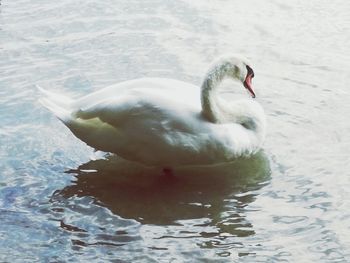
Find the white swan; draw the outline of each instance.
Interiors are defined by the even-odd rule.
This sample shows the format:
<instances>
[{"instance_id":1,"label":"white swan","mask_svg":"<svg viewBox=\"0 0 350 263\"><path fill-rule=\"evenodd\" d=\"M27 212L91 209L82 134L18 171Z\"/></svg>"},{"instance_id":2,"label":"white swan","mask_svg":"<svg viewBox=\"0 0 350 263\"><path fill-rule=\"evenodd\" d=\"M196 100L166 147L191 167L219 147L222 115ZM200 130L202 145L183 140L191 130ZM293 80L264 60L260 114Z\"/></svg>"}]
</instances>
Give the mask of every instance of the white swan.
<instances>
[{"instance_id":1,"label":"white swan","mask_svg":"<svg viewBox=\"0 0 350 263\"><path fill-rule=\"evenodd\" d=\"M230 161L240 156L254 154L261 146L265 133L265 114L259 103L252 99L244 99L233 101L225 101L219 94L219 84L224 78L228 77L242 83L254 99L255 95L251 83L254 73L246 59L234 55L222 57L211 66L203 81L201 88L191 84L171 79L161 78L145 78L127 81L110 86L75 100L40 89L47 97L39 99L41 103L55 114L73 133L77 137L96 149L117 154L125 159L138 162L150 166L171 167L189 165L210 165Z\"/></svg>"}]
</instances>

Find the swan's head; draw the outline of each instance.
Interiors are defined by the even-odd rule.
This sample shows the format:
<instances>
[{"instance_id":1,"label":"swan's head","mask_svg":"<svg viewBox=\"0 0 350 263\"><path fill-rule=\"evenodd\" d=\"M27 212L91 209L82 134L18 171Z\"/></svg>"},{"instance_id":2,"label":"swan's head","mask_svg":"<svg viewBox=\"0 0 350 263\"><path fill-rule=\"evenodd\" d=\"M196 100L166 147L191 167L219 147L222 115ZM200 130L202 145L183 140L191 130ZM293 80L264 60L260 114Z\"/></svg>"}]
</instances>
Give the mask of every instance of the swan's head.
<instances>
[{"instance_id":1,"label":"swan's head","mask_svg":"<svg viewBox=\"0 0 350 263\"><path fill-rule=\"evenodd\" d=\"M256 96L253 90L252 85L252 79L254 76L254 72L248 59L238 55L232 55L222 59L223 63L227 65L231 70L231 77L238 80L243 83L244 86L253 98Z\"/></svg>"},{"instance_id":2,"label":"swan's head","mask_svg":"<svg viewBox=\"0 0 350 263\"><path fill-rule=\"evenodd\" d=\"M218 82L222 80L223 78L228 77L240 81L247 90L252 97L255 98L255 94L252 87L252 79L254 76L254 72L248 59L238 55L225 55L216 60L211 68L209 75L213 74Z\"/></svg>"}]
</instances>

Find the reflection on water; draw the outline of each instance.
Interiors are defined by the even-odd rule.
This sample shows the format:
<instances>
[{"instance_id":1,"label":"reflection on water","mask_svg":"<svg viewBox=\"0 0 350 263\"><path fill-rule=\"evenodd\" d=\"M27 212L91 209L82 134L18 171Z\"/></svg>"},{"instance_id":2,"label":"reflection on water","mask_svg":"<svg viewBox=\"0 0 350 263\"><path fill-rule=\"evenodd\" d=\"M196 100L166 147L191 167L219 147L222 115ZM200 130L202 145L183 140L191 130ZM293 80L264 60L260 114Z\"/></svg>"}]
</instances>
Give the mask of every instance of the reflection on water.
<instances>
[{"instance_id":1,"label":"reflection on water","mask_svg":"<svg viewBox=\"0 0 350 263\"><path fill-rule=\"evenodd\" d=\"M292 262L350 262L350 226L349 173L350 123L347 119L350 111L348 42L350 0L323 1L241 1L164 1L160 0L144 1L58 1L0 0L0 223L0 262ZM268 130L264 148L273 158L271 179L269 164L263 155L220 167L178 170L175 178L162 178L158 170L131 166L112 157L78 166L90 159L92 152L37 103L38 95L34 84L78 97L120 81L142 77L171 77L199 85L210 61L223 53L243 53L251 59L256 73L254 80L258 100L264 108L268 118Z\"/></svg>"},{"instance_id":2,"label":"reflection on water","mask_svg":"<svg viewBox=\"0 0 350 263\"><path fill-rule=\"evenodd\" d=\"M93 198L95 203L109 209L115 214L127 219L134 219L144 224L166 225L179 224L180 220L204 218L208 218L211 225L216 225L224 232L239 236L248 235L253 232L249 223L245 220L243 211L245 206L255 199L254 190L259 189L266 184L270 177L270 169L268 160L262 152L250 158L243 158L231 163L219 165L214 167L188 168L177 169L174 176L161 175L158 169L152 168L147 168L124 161L114 156L101 160L91 161L80 166L75 170L67 171L75 175L76 179L74 183L55 193L52 200L57 201L71 198L88 196ZM246 231L241 230L242 227L249 227Z\"/></svg>"}]
</instances>

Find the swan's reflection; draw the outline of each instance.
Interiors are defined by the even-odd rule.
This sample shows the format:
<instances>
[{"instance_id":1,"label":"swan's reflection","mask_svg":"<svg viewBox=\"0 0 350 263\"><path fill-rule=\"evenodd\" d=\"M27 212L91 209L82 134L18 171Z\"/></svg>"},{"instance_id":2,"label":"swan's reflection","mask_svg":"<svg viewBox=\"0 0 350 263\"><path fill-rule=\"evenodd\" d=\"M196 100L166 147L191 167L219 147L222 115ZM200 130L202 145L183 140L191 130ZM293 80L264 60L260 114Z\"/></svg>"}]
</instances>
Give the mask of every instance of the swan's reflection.
<instances>
[{"instance_id":1,"label":"swan's reflection","mask_svg":"<svg viewBox=\"0 0 350 263\"><path fill-rule=\"evenodd\" d=\"M210 224L223 224L224 214L231 213L230 218L236 222L245 217L241 213L246 205L254 200L256 191L262 187L269 179L270 175L269 161L263 153L259 153L248 159L240 159L235 162L214 167L177 169L174 176L168 176L160 175L160 171L152 168L145 168L119 159L113 156L103 160L91 161L69 172L76 174L76 183L66 187L57 193L60 197L69 198L75 196L92 196L99 205L109 208L113 213L125 218L134 219L145 224L177 224L179 220L205 218L209 219Z\"/></svg>"}]
</instances>

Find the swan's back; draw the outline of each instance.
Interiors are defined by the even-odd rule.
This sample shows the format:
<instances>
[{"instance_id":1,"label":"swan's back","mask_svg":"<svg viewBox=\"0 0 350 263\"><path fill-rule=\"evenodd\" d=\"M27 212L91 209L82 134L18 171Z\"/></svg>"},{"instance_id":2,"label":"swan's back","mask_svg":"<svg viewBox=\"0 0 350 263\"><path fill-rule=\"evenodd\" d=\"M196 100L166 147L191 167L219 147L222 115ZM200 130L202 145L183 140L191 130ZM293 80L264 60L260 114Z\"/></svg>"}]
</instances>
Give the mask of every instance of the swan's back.
<instances>
[{"instance_id":1,"label":"swan's back","mask_svg":"<svg viewBox=\"0 0 350 263\"><path fill-rule=\"evenodd\" d=\"M79 109L99 103L111 97L118 97L124 95L132 95L137 96L137 94L148 94L154 98L165 95L165 97L171 98L172 101L183 104L200 107L200 89L196 86L182 81L165 78L141 78L139 79L131 80L115 84L87 95L75 101L72 106L74 109Z\"/></svg>"}]
</instances>

